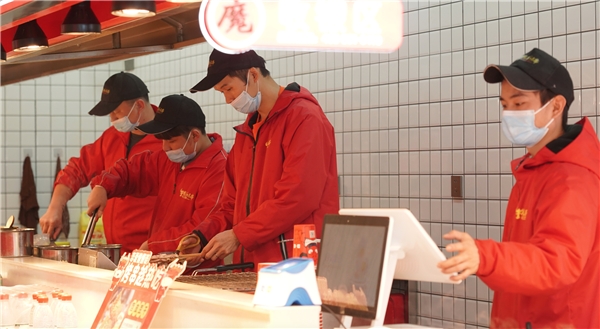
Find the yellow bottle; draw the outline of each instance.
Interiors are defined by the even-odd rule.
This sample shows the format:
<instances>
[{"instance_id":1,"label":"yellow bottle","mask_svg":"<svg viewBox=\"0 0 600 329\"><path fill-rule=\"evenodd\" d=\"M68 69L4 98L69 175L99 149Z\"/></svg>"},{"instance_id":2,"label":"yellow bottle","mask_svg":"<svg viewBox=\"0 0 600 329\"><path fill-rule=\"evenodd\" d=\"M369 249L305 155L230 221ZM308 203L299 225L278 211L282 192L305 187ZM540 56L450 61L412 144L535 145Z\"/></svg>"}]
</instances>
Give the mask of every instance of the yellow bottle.
<instances>
[{"instance_id":1,"label":"yellow bottle","mask_svg":"<svg viewBox=\"0 0 600 329\"><path fill-rule=\"evenodd\" d=\"M96 225L92 234L92 238L90 244L106 244L106 240L103 227L102 216L97 221ZM79 227L79 244L82 245L84 236L90 221L90 217L87 215L87 211L83 211L80 216Z\"/></svg>"}]
</instances>

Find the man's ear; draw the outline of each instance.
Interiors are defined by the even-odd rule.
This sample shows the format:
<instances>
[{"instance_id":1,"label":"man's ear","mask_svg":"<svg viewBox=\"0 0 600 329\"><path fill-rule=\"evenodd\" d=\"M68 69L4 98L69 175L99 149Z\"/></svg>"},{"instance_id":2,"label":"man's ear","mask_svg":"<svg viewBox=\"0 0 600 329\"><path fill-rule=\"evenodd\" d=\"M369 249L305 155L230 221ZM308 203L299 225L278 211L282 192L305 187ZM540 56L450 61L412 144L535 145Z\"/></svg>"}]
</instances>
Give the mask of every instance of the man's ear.
<instances>
[{"instance_id":1,"label":"man's ear","mask_svg":"<svg viewBox=\"0 0 600 329\"><path fill-rule=\"evenodd\" d=\"M192 139L195 141L193 142L198 142L202 134L199 129L192 129L191 134L192 132Z\"/></svg>"},{"instance_id":2,"label":"man's ear","mask_svg":"<svg viewBox=\"0 0 600 329\"><path fill-rule=\"evenodd\" d=\"M552 108L552 117L554 118L558 117L562 117L562 114L565 109L566 103L566 101L565 97L561 95L558 95L554 97Z\"/></svg>"},{"instance_id":3,"label":"man's ear","mask_svg":"<svg viewBox=\"0 0 600 329\"><path fill-rule=\"evenodd\" d=\"M135 104L137 108L141 110L142 109L145 107L145 101L141 98L139 98L135 100Z\"/></svg>"},{"instance_id":4,"label":"man's ear","mask_svg":"<svg viewBox=\"0 0 600 329\"><path fill-rule=\"evenodd\" d=\"M250 78L255 84L261 75L260 71L258 68L254 68L254 67L249 69Z\"/></svg>"}]
</instances>

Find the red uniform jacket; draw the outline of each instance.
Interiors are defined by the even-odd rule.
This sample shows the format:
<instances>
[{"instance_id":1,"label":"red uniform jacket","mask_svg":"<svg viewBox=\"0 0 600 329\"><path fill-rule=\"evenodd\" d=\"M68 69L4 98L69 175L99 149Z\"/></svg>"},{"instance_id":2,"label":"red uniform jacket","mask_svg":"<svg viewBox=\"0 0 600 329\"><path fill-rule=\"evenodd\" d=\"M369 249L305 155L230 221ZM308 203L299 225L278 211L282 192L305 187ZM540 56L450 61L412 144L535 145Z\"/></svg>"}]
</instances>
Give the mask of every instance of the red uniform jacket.
<instances>
[{"instance_id":1,"label":"red uniform jacket","mask_svg":"<svg viewBox=\"0 0 600 329\"><path fill-rule=\"evenodd\" d=\"M200 224L198 230L208 240L221 231L232 228L241 245L234 254L233 262L252 262L256 263L263 262L277 262L292 255L293 228L295 224L315 224L318 238L320 238L324 214L339 212L339 198L334 130L314 97L305 89L293 82L282 92L268 116L258 131L257 139L254 138L251 127L256 120L257 113L249 115L244 123L234 128L237 132L234 145L228 157L225 178L225 188L222 206L219 211Z\"/></svg>"},{"instance_id":2,"label":"red uniform jacket","mask_svg":"<svg viewBox=\"0 0 600 329\"><path fill-rule=\"evenodd\" d=\"M490 240L476 241L481 261L477 275L495 292L490 323L492 328L524 328L529 321L533 328L600 328L600 318L600 143L588 119L583 119L574 126L570 126L566 134L549 144L532 157L528 154L522 158L514 160L511 164L516 181L509 199L502 242L498 243Z\"/></svg>"},{"instance_id":3,"label":"red uniform jacket","mask_svg":"<svg viewBox=\"0 0 600 329\"><path fill-rule=\"evenodd\" d=\"M83 187L88 186L94 176L99 175L102 171L111 167L120 159L125 158L131 134L118 132L114 127L110 127L93 143L82 147L79 158L75 157L70 158L64 169L58 173L54 186L62 184L70 188L74 195ZM122 245L121 252L129 252L138 248L147 238L151 217L151 210L157 201L155 197L142 199L128 196L123 198L116 198L109 200L103 214L103 224L107 243L111 244L116 243ZM134 145L129 153L130 156L143 151L149 151L153 152L162 150L162 142L151 135L147 135L140 141Z\"/></svg>"},{"instance_id":4,"label":"red uniform jacket","mask_svg":"<svg viewBox=\"0 0 600 329\"><path fill-rule=\"evenodd\" d=\"M222 194L224 170L227 156L222 144L222 138L216 134L207 134L213 142L211 146L202 152L198 157L181 169L181 164L170 161L164 151L156 152L143 152L135 155L128 161L120 160L110 169L92 180L92 186L101 186L105 188L109 198L130 195L139 197L158 196L152 212L151 208L145 210L152 213L152 219L148 244L149 249L155 254L166 251L175 251L181 238L192 233L193 229L208 217L212 212L216 211L219 200ZM201 267L211 267L222 262L203 262Z\"/></svg>"}]
</instances>

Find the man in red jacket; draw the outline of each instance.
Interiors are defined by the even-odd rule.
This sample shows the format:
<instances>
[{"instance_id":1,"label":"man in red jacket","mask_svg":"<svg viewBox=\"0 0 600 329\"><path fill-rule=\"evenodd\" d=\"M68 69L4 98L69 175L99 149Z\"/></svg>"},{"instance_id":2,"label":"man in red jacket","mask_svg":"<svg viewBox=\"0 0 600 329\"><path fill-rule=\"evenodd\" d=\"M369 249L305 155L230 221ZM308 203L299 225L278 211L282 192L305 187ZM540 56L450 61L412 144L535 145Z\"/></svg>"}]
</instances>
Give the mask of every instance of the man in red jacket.
<instances>
[{"instance_id":1,"label":"man in red jacket","mask_svg":"<svg viewBox=\"0 0 600 329\"><path fill-rule=\"evenodd\" d=\"M162 143L153 136L149 136L135 127L154 119L154 110L148 99L148 90L143 81L133 74L123 72L112 75L104 84L100 101L88 114L98 116L110 116L111 126L96 141L81 148L80 156L69 159L68 164L57 174L51 201L47 211L40 220L41 229L53 238L57 238L62 228L62 212L67 202L82 188L88 185L93 177L100 174L103 170L109 168L118 160L143 151L159 151ZM147 238L151 216L149 210L156 202L155 198L140 199L132 197L111 200L104 211L103 222L107 243L122 244L121 252L130 252L140 246Z\"/></svg>"},{"instance_id":2,"label":"man in red jacket","mask_svg":"<svg viewBox=\"0 0 600 329\"><path fill-rule=\"evenodd\" d=\"M461 280L475 273L495 292L490 323L492 328L600 328L600 143L587 117L572 125L567 125L567 112L574 99L573 84L569 73L557 60L536 48L508 66L489 65L484 72L484 79L489 83L501 83L502 125L504 134L513 144L527 147L528 154L510 163L517 182L511 192L507 208L502 243L491 240L475 240L466 233L453 231L445 235L445 239L460 241L446 246L448 252L459 252L456 256L438 264L444 273L460 272L454 279Z\"/></svg>"},{"instance_id":3,"label":"man in red jacket","mask_svg":"<svg viewBox=\"0 0 600 329\"><path fill-rule=\"evenodd\" d=\"M152 218L149 236L139 249L145 249L157 253L176 250L179 242L184 236L188 235L210 215L215 212L222 193L224 170L227 156L222 146L221 135L205 133L205 117L200 107L195 101L182 95L171 95L162 99L154 120L138 127L142 131L154 135L163 142L163 151L138 153L130 158L117 161L112 168L93 178L91 184L93 189L88 199L88 214L97 208L101 214L108 198L131 196L140 197L159 196L153 207L144 210L152 213ZM220 261L203 263L201 267L210 267L220 264Z\"/></svg>"},{"instance_id":4,"label":"man in red jacket","mask_svg":"<svg viewBox=\"0 0 600 329\"><path fill-rule=\"evenodd\" d=\"M221 208L198 226L195 232L203 242L201 256L191 261L216 260L234 252L233 262L252 262L256 264L262 262L276 262L291 257L294 224L314 224L320 238L324 214L337 213L339 209L335 140L333 128L317 101L307 90L294 83L284 87L275 82L266 68L264 59L252 51L241 54L229 55L214 50L210 56L207 76L190 90L203 91L213 88L222 93L227 104L231 104L235 110L248 115L245 122L234 128L237 133L227 161L224 193ZM186 252L198 252L198 247Z\"/></svg>"}]
</instances>

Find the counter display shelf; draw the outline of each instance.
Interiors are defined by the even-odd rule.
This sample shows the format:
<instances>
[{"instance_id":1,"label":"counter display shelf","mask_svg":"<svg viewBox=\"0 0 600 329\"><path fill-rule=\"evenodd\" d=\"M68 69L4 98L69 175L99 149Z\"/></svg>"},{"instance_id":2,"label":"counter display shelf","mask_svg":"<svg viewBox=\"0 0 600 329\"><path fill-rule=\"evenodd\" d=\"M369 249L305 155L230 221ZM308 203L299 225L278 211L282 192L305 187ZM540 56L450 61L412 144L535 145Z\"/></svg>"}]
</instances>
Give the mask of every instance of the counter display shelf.
<instances>
[{"instance_id":1,"label":"counter display shelf","mask_svg":"<svg viewBox=\"0 0 600 329\"><path fill-rule=\"evenodd\" d=\"M150 327L157 328L242 328L318 328L320 306L298 306L273 308L254 306L252 302L253 295L245 293L223 290L178 282L174 282L161 304ZM69 291L73 296L73 303L77 309L79 327L91 327L108 289L113 273L112 271L88 267L34 257L24 257L22 258L0 258L0 270L4 286L39 284L51 286Z\"/></svg>"}]
</instances>

